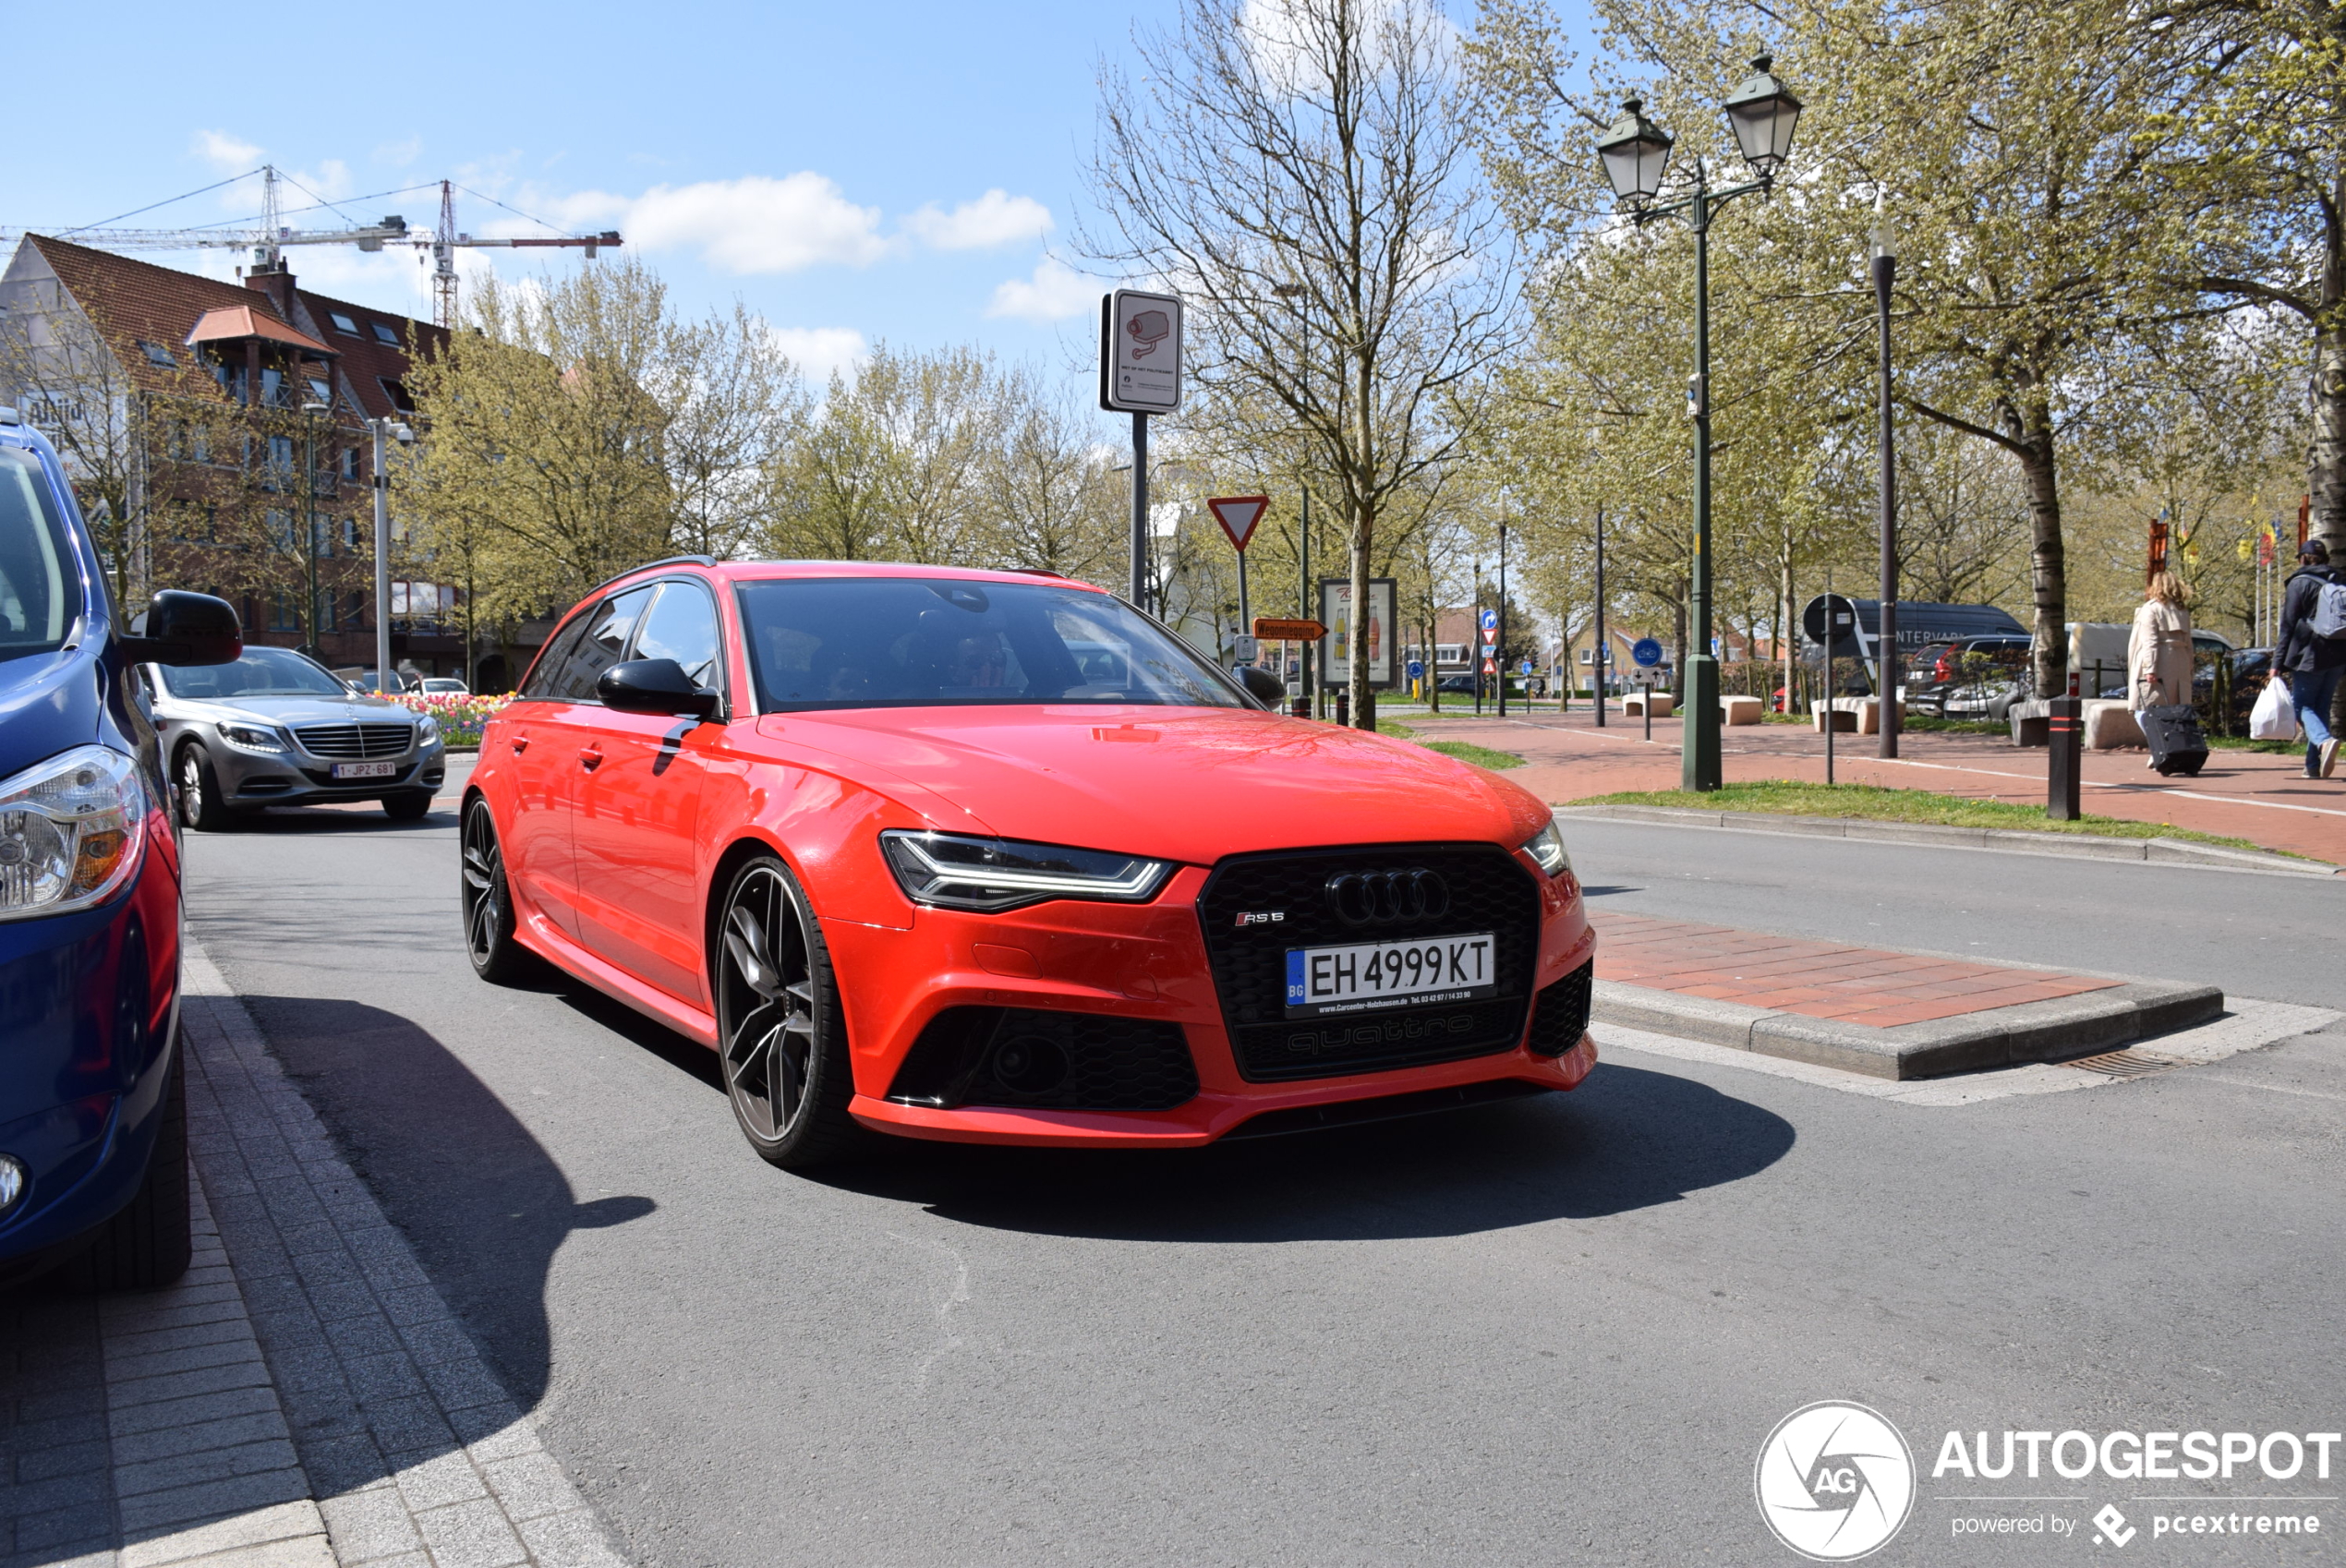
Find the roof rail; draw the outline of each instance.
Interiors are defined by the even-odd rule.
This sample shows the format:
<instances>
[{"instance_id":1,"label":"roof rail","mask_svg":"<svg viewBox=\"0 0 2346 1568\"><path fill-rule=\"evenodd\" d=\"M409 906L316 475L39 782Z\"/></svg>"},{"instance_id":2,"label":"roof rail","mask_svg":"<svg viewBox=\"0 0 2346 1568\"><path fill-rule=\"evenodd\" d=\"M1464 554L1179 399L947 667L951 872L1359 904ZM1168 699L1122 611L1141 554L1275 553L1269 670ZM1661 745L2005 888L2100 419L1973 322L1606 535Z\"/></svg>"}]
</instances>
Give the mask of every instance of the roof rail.
<instances>
[{"instance_id":1,"label":"roof rail","mask_svg":"<svg viewBox=\"0 0 2346 1568\"><path fill-rule=\"evenodd\" d=\"M714 568L718 563L713 557L704 554L679 554L649 561L619 573L597 585L582 597L579 602L591 598L613 584L639 573L661 567L681 564L694 564Z\"/></svg>"},{"instance_id":2,"label":"roof rail","mask_svg":"<svg viewBox=\"0 0 2346 1568\"><path fill-rule=\"evenodd\" d=\"M1065 573L1047 568L1026 566L1012 566L1001 569L1010 572L1038 575L1071 581Z\"/></svg>"}]
</instances>

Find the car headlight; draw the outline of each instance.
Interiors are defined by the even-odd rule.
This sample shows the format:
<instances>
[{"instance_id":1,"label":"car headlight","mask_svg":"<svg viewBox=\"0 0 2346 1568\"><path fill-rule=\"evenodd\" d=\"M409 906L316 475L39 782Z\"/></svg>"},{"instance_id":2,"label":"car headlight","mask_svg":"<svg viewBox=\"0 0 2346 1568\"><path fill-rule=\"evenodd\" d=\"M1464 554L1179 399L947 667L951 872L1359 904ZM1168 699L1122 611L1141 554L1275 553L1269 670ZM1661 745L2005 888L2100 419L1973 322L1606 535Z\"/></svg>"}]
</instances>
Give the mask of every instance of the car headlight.
<instances>
[{"instance_id":1,"label":"car headlight","mask_svg":"<svg viewBox=\"0 0 2346 1568\"><path fill-rule=\"evenodd\" d=\"M1532 858L1547 874L1553 876L1567 873L1573 868L1558 823L1552 817L1546 826L1520 847L1521 850Z\"/></svg>"},{"instance_id":2,"label":"car headlight","mask_svg":"<svg viewBox=\"0 0 2346 1568\"><path fill-rule=\"evenodd\" d=\"M134 869L150 799L134 758L103 746L85 744L0 782L0 920L54 914L94 905L115 893Z\"/></svg>"},{"instance_id":3,"label":"car headlight","mask_svg":"<svg viewBox=\"0 0 2346 1568\"><path fill-rule=\"evenodd\" d=\"M1153 899L1173 868L1171 862L1116 853L944 833L889 830L881 835L883 851L901 889L916 903L993 913L1053 899L1138 903Z\"/></svg>"},{"instance_id":4,"label":"car headlight","mask_svg":"<svg viewBox=\"0 0 2346 1568\"><path fill-rule=\"evenodd\" d=\"M272 753L283 753L286 748L273 730L264 727L234 723L221 723L217 728L222 737L232 744L247 750Z\"/></svg>"},{"instance_id":5,"label":"car headlight","mask_svg":"<svg viewBox=\"0 0 2346 1568\"><path fill-rule=\"evenodd\" d=\"M429 745L440 740L440 728L436 719L429 716L423 716L417 725L417 744Z\"/></svg>"}]
</instances>

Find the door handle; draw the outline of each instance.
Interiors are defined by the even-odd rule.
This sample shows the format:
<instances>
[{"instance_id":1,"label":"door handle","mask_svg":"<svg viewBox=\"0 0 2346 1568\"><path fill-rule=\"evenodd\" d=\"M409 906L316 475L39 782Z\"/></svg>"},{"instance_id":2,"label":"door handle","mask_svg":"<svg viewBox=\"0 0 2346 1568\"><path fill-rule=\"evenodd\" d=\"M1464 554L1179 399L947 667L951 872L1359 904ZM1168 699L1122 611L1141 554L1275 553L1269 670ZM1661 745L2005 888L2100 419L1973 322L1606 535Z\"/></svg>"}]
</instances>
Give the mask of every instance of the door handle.
<instances>
[{"instance_id":1,"label":"door handle","mask_svg":"<svg viewBox=\"0 0 2346 1568\"><path fill-rule=\"evenodd\" d=\"M528 737L517 737L511 740L511 748L514 754L518 755L526 752L529 744Z\"/></svg>"},{"instance_id":2,"label":"door handle","mask_svg":"<svg viewBox=\"0 0 2346 1568\"><path fill-rule=\"evenodd\" d=\"M603 754L599 749L586 748L580 750L579 758L583 767L589 771L594 770L603 759Z\"/></svg>"}]
</instances>

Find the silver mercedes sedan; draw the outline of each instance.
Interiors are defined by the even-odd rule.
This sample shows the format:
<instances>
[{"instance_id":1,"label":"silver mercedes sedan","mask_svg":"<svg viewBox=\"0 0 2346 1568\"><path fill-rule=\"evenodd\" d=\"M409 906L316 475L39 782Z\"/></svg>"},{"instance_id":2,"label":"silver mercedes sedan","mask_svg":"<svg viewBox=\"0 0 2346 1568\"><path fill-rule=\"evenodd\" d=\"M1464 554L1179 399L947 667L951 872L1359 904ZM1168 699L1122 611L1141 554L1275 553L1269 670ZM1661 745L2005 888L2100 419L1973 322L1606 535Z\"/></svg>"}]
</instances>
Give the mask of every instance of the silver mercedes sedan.
<instances>
[{"instance_id":1,"label":"silver mercedes sedan","mask_svg":"<svg viewBox=\"0 0 2346 1568\"><path fill-rule=\"evenodd\" d=\"M139 678L168 762L182 823L210 832L232 826L236 818L274 805L376 800L394 821L424 817L445 772L444 746L436 721L396 702L360 694L308 657L288 649L248 645L235 663L192 668L139 667Z\"/></svg>"}]
</instances>

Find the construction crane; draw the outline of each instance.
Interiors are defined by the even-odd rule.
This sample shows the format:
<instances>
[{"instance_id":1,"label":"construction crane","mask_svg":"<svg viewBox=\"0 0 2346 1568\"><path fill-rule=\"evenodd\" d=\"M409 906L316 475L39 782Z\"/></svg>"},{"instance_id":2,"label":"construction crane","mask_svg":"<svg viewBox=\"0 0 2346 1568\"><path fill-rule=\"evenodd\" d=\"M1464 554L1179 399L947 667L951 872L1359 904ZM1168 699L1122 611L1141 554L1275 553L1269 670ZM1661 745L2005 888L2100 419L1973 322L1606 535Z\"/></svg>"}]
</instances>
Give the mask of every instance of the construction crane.
<instances>
[{"instance_id":1,"label":"construction crane","mask_svg":"<svg viewBox=\"0 0 2346 1568\"><path fill-rule=\"evenodd\" d=\"M508 238L479 237L455 229L452 181L440 181L441 203L438 226L429 233L415 232L400 214L387 214L376 224L329 230L296 230L284 223L279 173L272 165L264 165L262 223L256 228L219 227L168 229L90 228L68 231L58 237L100 249L249 248L255 268L271 269L281 264L284 247L350 244L368 253L380 253L387 246L405 245L431 253L434 320L441 328L453 330L456 323L458 280L453 257L458 248L580 248L592 260L602 247L616 247L624 243L620 233ZM22 239L25 231L0 227L0 243Z\"/></svg>"}]
</instances>

